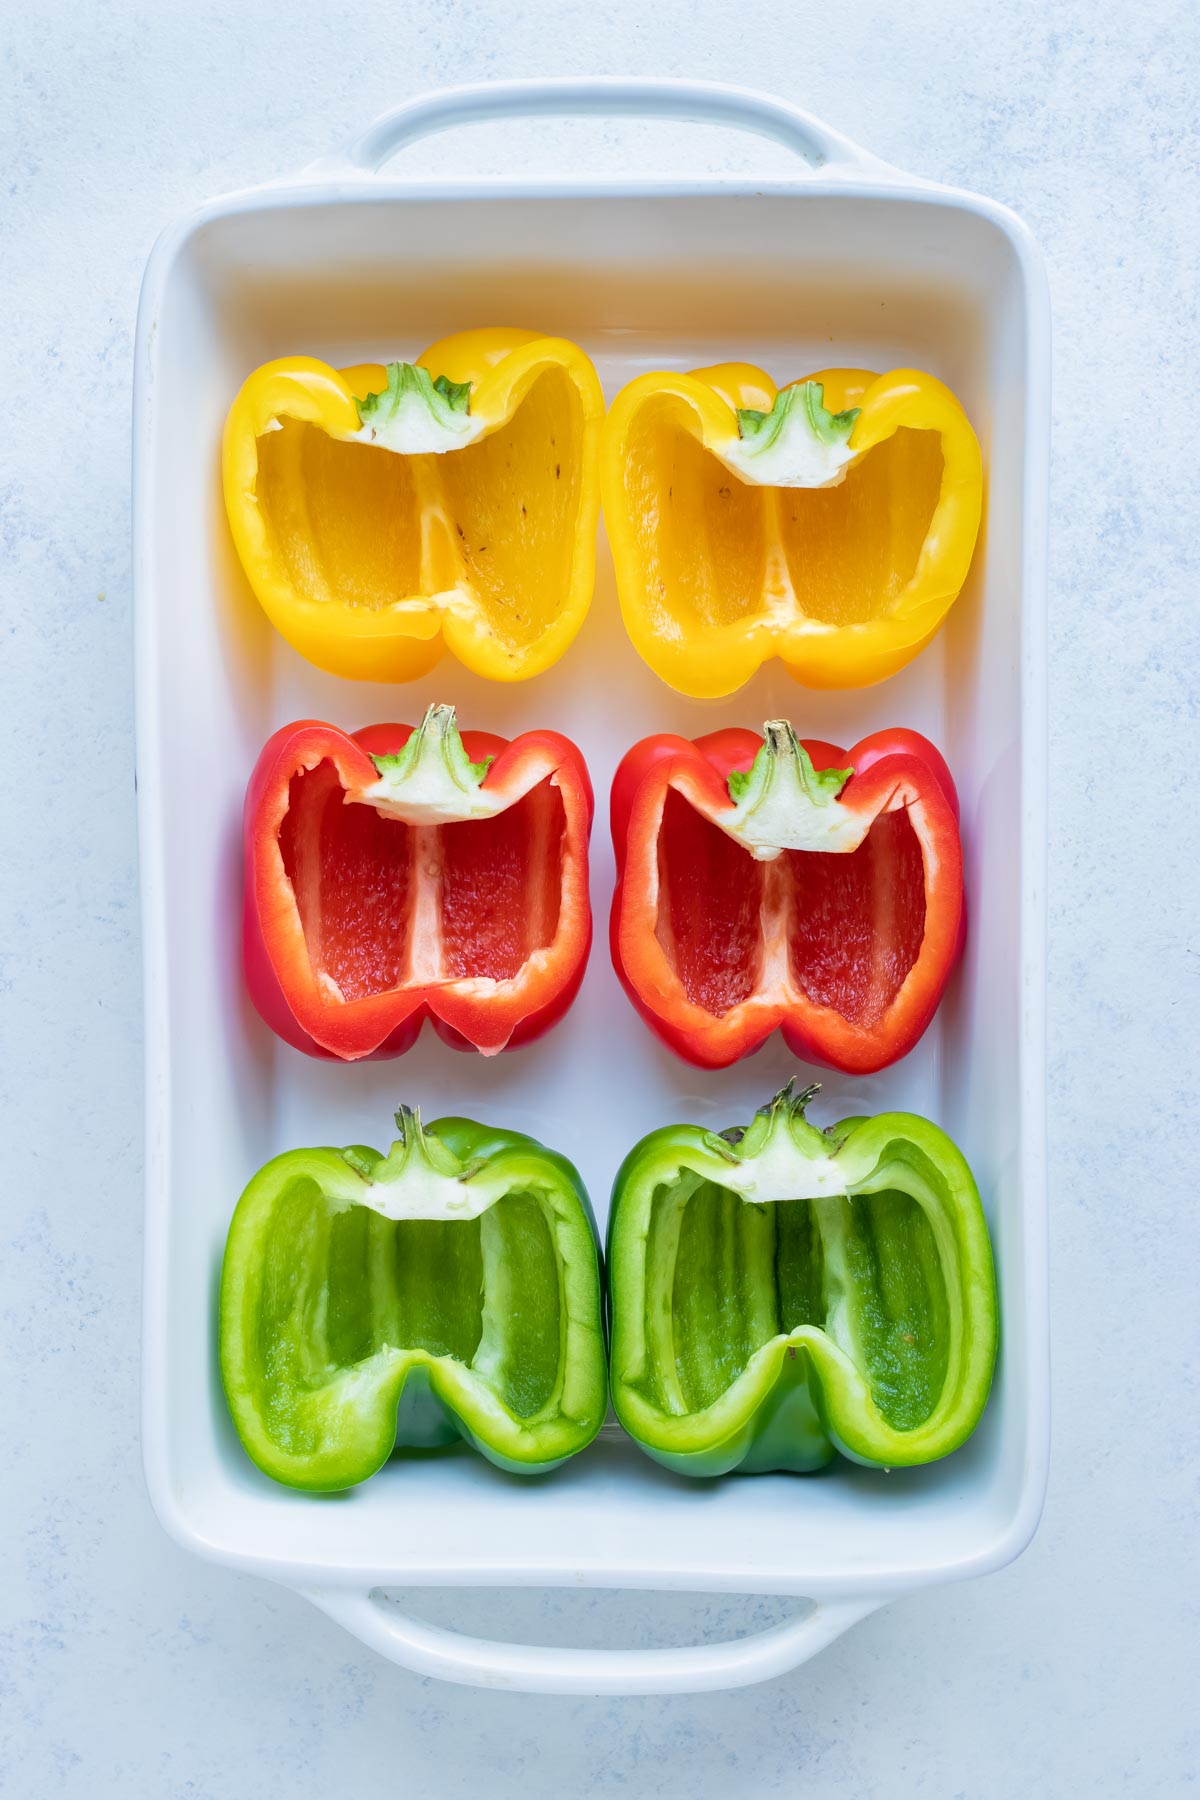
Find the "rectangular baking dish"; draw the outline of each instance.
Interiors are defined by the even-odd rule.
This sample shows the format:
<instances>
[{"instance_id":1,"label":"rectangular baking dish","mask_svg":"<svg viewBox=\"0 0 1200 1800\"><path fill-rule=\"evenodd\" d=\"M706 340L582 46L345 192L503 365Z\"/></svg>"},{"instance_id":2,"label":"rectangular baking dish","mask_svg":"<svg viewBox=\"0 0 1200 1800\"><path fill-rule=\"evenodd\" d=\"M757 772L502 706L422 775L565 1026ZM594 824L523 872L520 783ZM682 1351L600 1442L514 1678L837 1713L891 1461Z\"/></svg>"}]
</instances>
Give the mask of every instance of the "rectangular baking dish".
<instances>
[{"instance_id":1,"label":"rectangular baking dish","mask_svg":"<svg viewBox=\"0 0 1200 1800\"><path fill-rule=\"evenodd\" d=\"M563 82L449 90L398 109L303 178L216 201L167 231L150 258L139 309L133 406L138 749L146 1008L145 1466L153 1504L166 1530L201 1556L296 1587L393 1660L459 1681L544 1691L631 1693L734 1686L791 1668L879 1604L916 1587L996 1570L1029 1542L1042 1506L1049 1441L1044 1155L1045 540L1049 402L1049 304L1038 255L1019 221L995 204L900 175L782 102L728 88L671 82ZM806 734L848 743L886 724L917 727L944 748L961 793L971 922L966 956L931 1030L903 1063L866 1081L825 1074L817 1121L898 1106L929 1114L960 1143L976 1171L994 1236L1004 1339L991 1405L971 1443L941 1465L886 1476L840 1463L823 1475L686 1483L641 1457L615 1429L552 1478L522 1483L467 1453L391 1465L352 1494L320 1500L273 1486L242 1454L222 1397L215 1346L217 1279L227 1223L244 1182L267 1157L295 1145L381 1141L399 1099L518 1126L568 1153L580 1166L602 1219L619 1156L640 1134L668 1121L743 1122L795 1067L778 1041L721 1075L690 1070L657 1045L620 993L603 945L614 870L603 817L608 781L624 748L651 729L697 733L784 714ZM246 587L224 527L217 460L223 417L243 377L264 359L301 349L340 364L407 356L455 329L498 321L576 338L595 360L609 397L635 372L745 358L785 380L830 364L931 369L959 394L982 440L989 489L984 531L966 591L932 646L898 677L864 692L808 693L774 663L731 699L698 704L670 692L639 661L622 630L605 545L589 623L557 668L530 684L488 685L449 660L408 689L351 684L311 669L270 628ZM567 731L585 751L601 803L592 874L598 940L579 1002L559 1029L532 1048L490 1060L454 1053L427 1033L402 1061L353 1067L313 1063L275 1040L250 1009L239 968L240 814L245 780L268 733L299 715L345 725L418 717L431 699L455 701L464 722L511 736L535 724ZM795 177L412 183L378 171L395 151L425 133L486 116L591 111L716 120L781 140L798 154ZM676 1650L552 1650L471 1639L406 1617L379 1591L391 1585L597 1585L804 1596L812 1605L760 1636Z\"/></svg>"}]
</instances>

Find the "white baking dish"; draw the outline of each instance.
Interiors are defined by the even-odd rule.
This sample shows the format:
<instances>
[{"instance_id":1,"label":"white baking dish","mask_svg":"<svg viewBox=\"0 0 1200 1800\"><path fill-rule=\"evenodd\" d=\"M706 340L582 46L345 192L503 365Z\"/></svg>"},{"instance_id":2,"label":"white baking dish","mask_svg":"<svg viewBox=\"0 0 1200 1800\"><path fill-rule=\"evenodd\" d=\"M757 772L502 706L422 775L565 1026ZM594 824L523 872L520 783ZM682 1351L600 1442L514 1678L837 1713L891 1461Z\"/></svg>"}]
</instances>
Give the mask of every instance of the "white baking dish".
<instances>
[{"instance_id":1,"label":"white baking dish","mask_svg":"<svg viewBox=\"0 0 1200 1800\"><path fill-rule=\"evenodd\" d=\"M379 120L348 152L292 182L220 199L168 231L153 252L142 293L136 351L134 493L138 732L146 995L147 1132L143 1438L148 1482L158 1517L179 1542L214 1560L294 1586L394 1661L460 1681L579 1693L687 1690L752 1682L797 1664L873 1608L908 1589L994 1570L1020 1553L1036 1526L1045 1486L1048 1434L1043 1015L1046 791L1044 577L1049 398L1048 301L1038 256L1019 221L992 203L902 176L780 102L730 89L669 82L524 82L430 96ZM657 1046L620 993L603 945L613 870L602 805L618 755L648 729L697 732L785 713L806 733L846 742L893 722L922 729L944 748L962 793L971 918L970 946L933 1028L908 1060L870 1081L826 1076L817 1120L899 1105L929 1114L957 1138L976 1170L995 1238L1003 1311L1003 1353L986 1419L968 1446L938 1467L883 1476L844 1464L817 1478L764 1477L688 1484L641 1457L613 1431L552 1478L521 1483L469 1454L393 1465L348 1497L317 1500L271 1485L243 1456L221 1397L215 1350L216 1280L230 1210L250 1173L283 1147L384 1141L399 1099L526 1128L578 1161L602 1217L619 1156L645 1130L676 1119L743 1122L792 1068L778 1042L724 1074L693 1072ZM490 686L447 660L422 684L389 689L345 683L308 667L269 627L242 579L224 528L216 456L223 416L244 374L270 356L303 349L342 364L412 354L451 330L487 322L529 324L582 342L611 394L635 371L747 357L786 379L829 364L928 367L957 391L981 435L990 483L986 529L966 592L933 645L900 676L862 693L809 694L774 665L731 699L702 705L674 695L643 667L622 634L606 551L588 626L557 668L529 685ZM510 735L537 723L568 731L586 751L601 802L592 876L598 941L580 1000L561 1028L533 1048L491 1060L456 1054L426 1035L402 1061L349 1068L311 1062L276 1041L250 1010L238 966L239 824L244 782L264 739L279 723L307 714L345 725L417 717L431 698L454 700L464 721ZM715 119L782 140L801 158L794 178L409 184L377 171L391 152L426 132L484 116L583 111ZM408 1619L376 1591L391 1584L610 1586L801 1595L816 1604L760 1637L666 1651L547 1650L471 1639Z\"/></svg>"}]
</instances>

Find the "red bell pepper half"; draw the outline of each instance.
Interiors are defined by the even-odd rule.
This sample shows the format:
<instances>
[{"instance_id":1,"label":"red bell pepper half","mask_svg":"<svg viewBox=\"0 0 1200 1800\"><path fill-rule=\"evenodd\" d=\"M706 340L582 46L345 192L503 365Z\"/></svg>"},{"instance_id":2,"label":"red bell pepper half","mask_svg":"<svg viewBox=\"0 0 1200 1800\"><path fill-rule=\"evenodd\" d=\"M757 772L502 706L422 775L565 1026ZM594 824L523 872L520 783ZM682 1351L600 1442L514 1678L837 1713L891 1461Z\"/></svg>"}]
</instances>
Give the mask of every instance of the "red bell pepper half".
<instances>
[{"instance_id":1,"label":"red bell pepper half","mask_svg":"<svg viewBox=\"0 0 1200 1800\"><path fill-rule=\"evenodd\" d=\"M796 1055L852 1073L871 1073L890 1064L913 1048L933 1016L961 947L965 923L957 798L947 765L932 744L911 730L880 731L845 752L823 741L798 739L790 723L773 720L759 734L730 728L690 742L677 736L651 736L633 747L620 764L612 787L612 830L619 877L610 921L613 964L633 1003L665 1043L694 1065L724 1068L756 1049L777 1026Z\"/></svg>"},{"instance_id":2,"label":"red bell pepper half","mask_svg":"<svg viewBox=\"0 0 1200 1800\"><path fill-rule=\"evenodd\" d=\"M536 1037L561 1017L579 989L591 942L587 849L593 808L590 780L578 748L557 732L531 731L510 742L482 732L459 733L452 706L430 706L421 726L379 725L349 735L328 724L304 720L278 730L263 749L249 784L244 811L244 958L249 991L261 1016L285 1041L309 1054L346 1060L390 1058L410 1048L426 1017L446 1043L490 1055Z\"/></svg>"}]
</instances>

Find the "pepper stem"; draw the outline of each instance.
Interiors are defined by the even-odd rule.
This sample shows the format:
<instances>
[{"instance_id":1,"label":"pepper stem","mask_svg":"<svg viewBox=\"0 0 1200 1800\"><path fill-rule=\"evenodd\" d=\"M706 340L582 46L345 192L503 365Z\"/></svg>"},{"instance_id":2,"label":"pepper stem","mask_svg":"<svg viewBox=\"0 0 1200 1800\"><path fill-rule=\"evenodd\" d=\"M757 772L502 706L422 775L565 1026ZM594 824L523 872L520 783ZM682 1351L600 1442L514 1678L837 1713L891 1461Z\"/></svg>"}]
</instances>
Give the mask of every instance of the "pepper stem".
<instances>
[{"instance_id":1,"label":"pepper stem","mask_svg":"<svg viewBox=\"0 0 1200 1800\"><path fill-rule=\"evenodd\" d=\"M862 408L849 408L835 414L824 406L824 383L806 379L778 391L770 411L739 409L737 413L739 436L761 451L770 448L790 426L809 433L816 442L826 446L840 446L848 441Z\"/></svg>"},{"instance_id":2,"label":"pepper stem","mask_svg":"<svg viewBox=\"0 0 1200 1800\"><path fill-rule=\"evenodd\" d=\"M461 1221L477 1218L507 1192L502 1181L489 1181L483 1157L464 1163L435 1132L425 1133L418 1108L402 1104L394 1115L399 1135L384 1158L356 1146L341 1154L363 1181L366 1188L354 1191L348 1198L393 1221Z\"/></svg>"},{"instance_id":3,"label":"pepper stem","mask_svg":"<svg viewBox=\"0 0 1200 1800\"><path fill-rule=\"evenodd\" d=\"M737 1142L738 1155L745 1160L761 1155L772 1143L786 1135L803 1154L827 1156L829 1146L823 1132L809 1124L806 1118L806 1107L820 1091L821 1083L813 1083L796 1094L794 1076L768 1101L758 1109L752 1122L743 1132Z\"/></svg>"},{"instance_id":4,"label":"pepper stem","mask_svg":"<svg viewBox=\"0 0 1200 1800\"><path fill-rule=\"evenodd\" d=\"M782 1111L804 1118L807 1106L821 1090L821 1082L812 1083L797 1094L795 1090L796 1079L793 1075L771 1100L757 1110L756 1116L765 1115L772 1117Z\"/></svg>"},{"instance_id":5,"label":"pepper stem","mask_svg":"<svg viewBox=\"0 0 1200 1800\"><path fill-rule=\"evenodd\" d=\"M856 848L868 826L855 812L838 803L838 795L854 772L853 767L817 770L793 726L786 720L768 720L763 727L763 742L749 770L732 770L727 783L734 810L716 817L717 824L761 860L768 860L786 849L843 851Z\"/></svg>"},{"instance_id":6,"label":"pepper stem","mask_svg":"<svg viewBox=\"0 0 1200 1800\"><path fill-rule=\"evenodd\" d=\"M807 750L790 722L785 720L767 720L763 727L763 743L748 771L732 771L727 780L731 799L748 813L766 805L770 799L787 799L793 805L823 806L834 800L854 772L853 767L817 770Z\"/></svg>"},{"instance_id":7,"label":"pepper stem","mask_svg":"<svg viewBox=\"0 0 1200 1800\"><path fill-rule=\"evenodd\" d=\"M370 755L378 779L348 792L350 800L371 805L381 814L414 825L432 825L491 816L504 809L505 795L483 785L495 759L491 754L473 763L465 748L452 704L433 704L398 753Z\"/></svg>"},{"instance_id":8,"label":"pepper stem","mask_svg":"<svg viewBox=\"0 0 1200 1800\"><path fill-rule=\"evenodd\" d=\"M376 446L403 454L438 453L455 447L478 433L470 415L470 383L454 383L443 375L433 378L424 366L402 362L387 364L385 387L356 402L360 425L358 437Z\"/></svg>"},{"instance_id":9,"label":"pepper stem","mask_svg":"<svg viewBox=\"0 0 1200 1800\"><path fill-rule=\"evenodd\" d=\"M446 778L465 793L470 793L482 783L494 759L491 755L474 764L467 754L457 725L455 707L449 704L435 703L429 706L423 719L399 752L387 755L372 755L371 759L378 773L391 789L399 790L406 785L421 786L424 780Z\"/></svg>"},{"instance_id":10,"label":"pepper stem","mask_svg":"<svg viewBox=\"0 0 1200 1800\"><path fill-rule=\"evenodd\" d=\"M813 1127L806 1120L805 1109L820 1087L815 1083L796 1093L794 1080L789 1080L755 1115L749 1126L720 1134L725 1143L710 1139L710 1147L729 1164L715 1179L747 1200L759 1204L822 1198L839 1198L845 1195L845 1178L836 1158L841 1144L836 1136Z\"/></svg>"},{"instance_id":11,"label":"pepper stem","mask_svg":"<svg viewBox=\"0 0 1200 1800\"><path fill-rule=\"evenodd\" d=\"M411 1107L402 1102L393 1117L399 1134L399 1141L406 1146L417 1146L424 1149L425 1141L419 1107Z\"/></svg>"},{"instance_id":12,"label":"pepper stem","mask_svg":"<svg viewBox=\"0 0 1200 1800\"><path fill-rule=\"evenodd\" d=\"M372 1179L377 1183L393 1183L424 1170L440 1176L457 1177L463 1173L463 1165L455 1154L437 1138L427 1136L422 1125L419 1108L402 1103L394 1115L398 1136L387 1154L375 1168Z\"/></svg>"},{"instance_id":13,"label":"pepper stem","mask_svg":"<svg viewBox=\"0 0 1200 1800\"><path fill-rule=\"evenodd\" d=\"M824 404L824 385L810 380L793 384L777 393L770 411L740 408L737 412L738 435L718 451L722 461L747 483L770 487L817 489L839 485L856 456L850 442L861 409L853 408L834 414Z\"/></svg>"}]
</instances>

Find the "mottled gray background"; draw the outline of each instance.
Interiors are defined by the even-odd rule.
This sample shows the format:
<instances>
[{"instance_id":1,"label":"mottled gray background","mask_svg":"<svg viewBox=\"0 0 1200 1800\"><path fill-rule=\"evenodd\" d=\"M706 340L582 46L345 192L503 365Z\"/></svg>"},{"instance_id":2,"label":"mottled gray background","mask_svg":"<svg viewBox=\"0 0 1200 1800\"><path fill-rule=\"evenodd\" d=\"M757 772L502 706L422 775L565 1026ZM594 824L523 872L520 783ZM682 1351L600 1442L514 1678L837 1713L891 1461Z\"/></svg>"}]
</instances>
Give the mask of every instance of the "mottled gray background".
<instances>
[{"instance_id":1,"label":"mottled gray background","mask_svg":"<svg viewBox=\"0 0 1200 1800\"><path fill-rule=\"evenodd\" d=\"M870 0L574 5L428 0L424 4L169 6L9 3L0 24L0 315L6 428L0 438L0 692L9 753L0 793L0 1129L5 1184L0 1285L6 1433L0 1494L0 1791L25 1799L300 1800L331 1793L686 1796L1179 1796L1195 1779L1197 1166L1197 448L1197 13L1190 0ZM1051 599L1051 1132L1055 1433L1047 1516L1030 1552L1004 1575L895 1605L791 1677L736 1695L613 1703L491 1696L422 1681L378 1661L297 1598L189 1560L157 1528L142 1488L137 1419L140 1221L140 1007L133 788L128 481L131 342L139 275L159 227L209 195L297 168L398 98L447 81L525 73L686 73L759 85L791 96L902 167L999 197L1025 215L1048 256L1057 326ZM428 1614L483 1630L642 1643L778 1617L780 1605L572 1595L426 1598ZM503 164L522 169L578 152L616 168L624 155L681 167L710 142L730 168L781 167L769 146L590 126L511 132ZM425 168L477 167L501 140L449 138L420 154Z\"/></svg>"}]
</instances>

